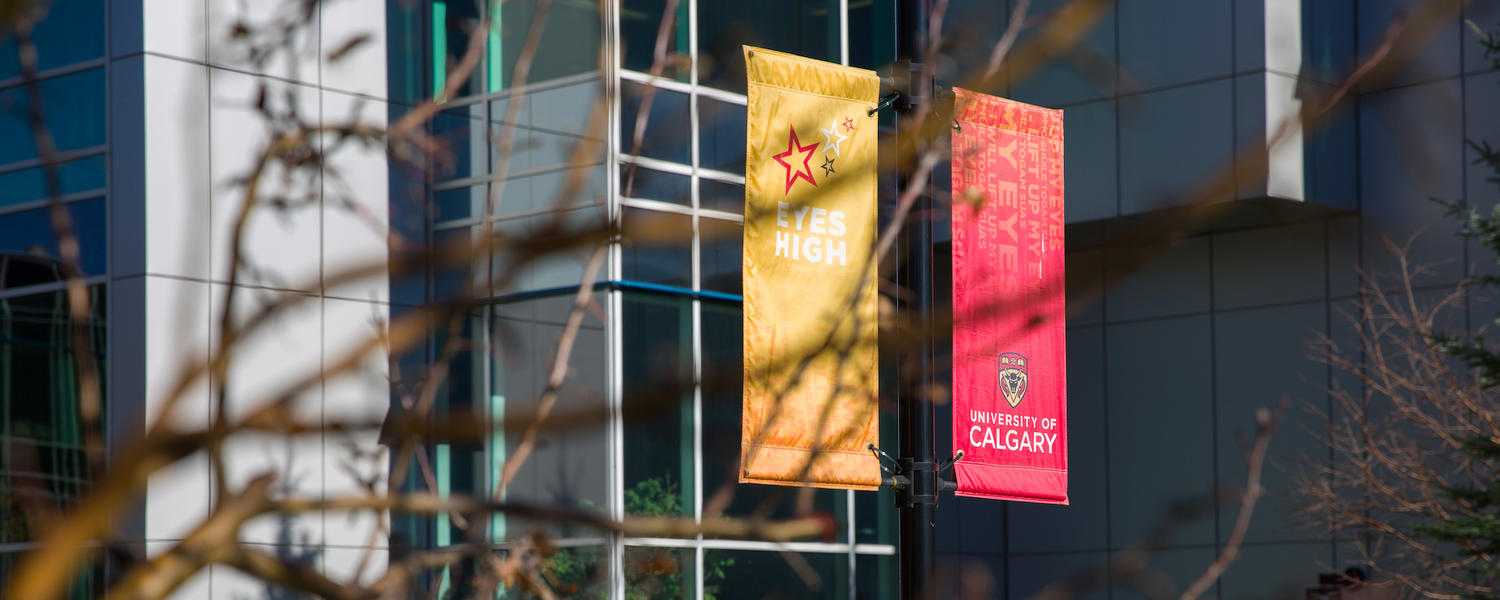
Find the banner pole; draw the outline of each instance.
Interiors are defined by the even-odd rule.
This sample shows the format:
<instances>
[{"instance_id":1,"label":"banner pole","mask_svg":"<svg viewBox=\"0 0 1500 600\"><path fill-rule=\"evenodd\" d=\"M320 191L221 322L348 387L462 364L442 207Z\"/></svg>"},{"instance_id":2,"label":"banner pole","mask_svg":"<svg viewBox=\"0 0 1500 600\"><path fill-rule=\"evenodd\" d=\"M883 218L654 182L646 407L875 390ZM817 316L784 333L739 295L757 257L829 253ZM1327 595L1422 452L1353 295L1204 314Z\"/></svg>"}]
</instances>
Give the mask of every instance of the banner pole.
<instances>
[{"instance_id":1,"label":"banner pole","mask_svg":"<svg viewBox=\"0 0 1500 600\"><path fill-rule=\"evenodd\" d=\"M929 181L918 183L925 188L909 214L918 216L905 228L904 243L906 254L905 285L914 295L908 310L917 316L921 340L915 373L900 373L901 388L898 407L900 467L910 480L909 486L897 490L898 523L898 554L901 597L905 599L932 600L936 598L935 561L935 514L938 486L937 464L934 450L933 405L923 394L934 381L934 333L932 328L933 282L933 235L932 200ZM920 135L915 124L902 122L914 116L916 109L931 98L932 86L922 62L928 25L926 0L898 0L896 19L896 61L893 73L900 97L895 106L897 126L896 149L912 154L899 162L898 194L909 185L919 141L908 137Z\"/></svg>"}]
</instances>

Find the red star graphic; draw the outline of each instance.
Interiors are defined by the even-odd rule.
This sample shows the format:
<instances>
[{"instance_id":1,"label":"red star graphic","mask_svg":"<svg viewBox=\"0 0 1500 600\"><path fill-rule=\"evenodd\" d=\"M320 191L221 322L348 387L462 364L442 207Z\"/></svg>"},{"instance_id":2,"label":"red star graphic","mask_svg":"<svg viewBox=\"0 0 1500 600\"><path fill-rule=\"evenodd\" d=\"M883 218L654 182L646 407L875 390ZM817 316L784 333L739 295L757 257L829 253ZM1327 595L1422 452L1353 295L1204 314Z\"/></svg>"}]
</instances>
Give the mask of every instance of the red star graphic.
<instances>
[{"instance_id":1,"label":"red star graphic","mask_svg":"<svg viewBox=\"0 0 1500 600\"><path fill-rule=\"evenodd\" d=\"M818 147L817 143L805 146L801 146L794 128L790 127L790 136L788 149L784 152L773 156L776 161L786 168L786 178L784 194L789 192L794 183L799 179L804 179L809 183L816 186L811 169L810 160ZM786 159L796 154L802 154L801 169L796 171Z\"/></svg>"},{"instance_id":2,"label":"red star graphic","mask_svg":"<svg viewBox=\"0 0 1500 600\"><path fill-rule=\"evenodd\" d=\"M846 116L842 123L842 126L846 132L852 132L855 128L853 119Z\"/></svg>"}]
</instances>

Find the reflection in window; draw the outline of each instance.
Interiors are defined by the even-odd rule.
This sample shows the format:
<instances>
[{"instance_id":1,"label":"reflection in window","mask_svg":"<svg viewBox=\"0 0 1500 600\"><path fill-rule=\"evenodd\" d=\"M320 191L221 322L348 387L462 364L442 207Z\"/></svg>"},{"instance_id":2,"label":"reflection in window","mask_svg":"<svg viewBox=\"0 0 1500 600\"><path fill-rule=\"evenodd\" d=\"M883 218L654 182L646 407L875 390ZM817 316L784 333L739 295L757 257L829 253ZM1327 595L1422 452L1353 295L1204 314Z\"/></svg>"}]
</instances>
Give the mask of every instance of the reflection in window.
<instances>
[{"instance_id":1,"label":"reflection in window","mask_svg":"<svg viewBox=\"0 0 1500 600\"><path fill-rule=\"evenodd\" d=\"M700 180L700 207L710 209L737 214L743 213L745 202L745 187L741 184L723 182L705 178Z\"/></svg>"},{"instance_id":2,"label":"reflection in window","mask_svg":"<svg viewBox=\"0 0 1500 600\"><path fill-rule=\"evenodd\" d=\"M746 137L746 107L740 104L728 103L700 97L699 102L700 131L699 135L700 155L700 166L732 173L743 173L745 165Z\"/></svg>"},{"instance_id":3,"label":"reflection in window","mask_svg":"<svg viewBox=\"0 0 1500 600\"><path fill-rule=\"evenodd\" d=\"M764 2L701 2L698 7L698 41L700 82L707 86L743 93L745 89L744 62L741 47L746 44L836 63L840 61L839 0L769 0Z\"/></svg>"},{"instance_id":4,"label":"reflection in window","mask_svg":"<svg viewBox=\"0 0 1500 600\"><path fill-rule=\"evenodd\" d=\"M741 294L742 267L743 225L738 222L703 217L699 218L701 286L703 290L739 295Z\"/></svg>"},{"instance_id":5,"label":"reflection in window","mask_svg":"<svg viewBox=\"0 0 1500 600\"><path fill-rule=\"evenodd\" d=\"M462 61L467 52L471 36L490 34L479 30L485 14L486 0L434 0L431 9L433 55L433 84L431 96L442 97L442 91L448 84L447 77ZM484 69L475 68L453 96L460 97L484 91Z\"/></svg>"},{"instance_id":6,"label":"reflection in window","mask_svg":"<svg viewBox=\"0 0 1500 600\"><path fill-rule=\"evenodd\" d=\"M665 0L625 0L621 6L620 28L623 45L622 60L624 68L640 72L649 72L653 65L655 48L665 14L666 4ZM667 32L666 50L668 54L661 73L663 77L687 81L686 62L690 54L687 31L689 11L689 2L678 2L671 28Z\"/></svg>"},{"instance_id":7,"label":"reflection in window","mask_svg":"<svg viewBox=\"0 0 1500 600\"><path fill-rule=\"evenodd\" d=\"M627 164L620 167L620 186L621 194L626 197L656 200L683 205L691 205L691 181L689 177L650 169L631 164Z\"/></svg>"},{"instance_id":8,"label":"reflection in window","mask_svg":"<svg viewBox=\"0 0 1500 600\"><path fill-rule=\"evenodd\" d=\"M625 509L627 513L645 516L694 515L694 502L692 326L692 301L682 298L651 294L627 294L623 306L623 333L624 419Z\"/></svg>"},{"instance_id":9,"label":"reflection in window","mask_svg":"<svg viewBox=\"0 0 1500 600\"><path fill-rule=\"evenodd\" d=\"M605 338L603 322L591 313L585 316L570 355L568 377L561 388L546 425L539 430L536 447L507 491L506 499L602 511L608 506L608 458L605 392ZM504 428L496 428L489 443L491 476L496 478L507 458L514 455L523 431L537 413L574 298L569 292L553 296L496 305L493 309L490 346L492 355L488 414L497 415ZM508 516L502 531L496 531L497 538L525 536L533 525ZM554 534L564 537L595 537L599 532L577 531L553 523Z\"/></svg>"},{"instance_id":10,"label":"reflection in window","mask_svg":"<svg viewBox=\"0 0 1500 600\"><path fill-rule=\"evenodd\" d=\"M105 139L105 83L104 70L99 68L48 79L41 82L41 91L45 106L46 125L56 147L60 151L84 148L103 144ZM37 158L33 135L26 117L29 106L25 85L0 90L0 141L0 165Z\"/></svg>"},{"instance_id":11,"label":"reflection in window","mask_svg":"<svg viewBox=\"0 0 1500 600\"><path fill-rule=\"evenodd\" d=\"M895 600L898 596L898 588L896 557L889 555L859 555L856 560L856 600ZM888 505L890 500L886 498Z\"/></svg>"},{"instance_id":12,"label":"reflection in window","mask_svg":"<svg viewBox=\"0 0 1500 600\"><path fill-rule=\"evenodd\" d=\"M710 550L705 553L705 570L711 565L722 565L723 581L714 597L720 600L775 598L849 598L848 555L836 554L804 552L793 558L778 552L726 550ZM799 559L805 562L805 568L795 567L789 561Z\"/></svg>"},{"instance_id":13,"label":"reflection in window","mask_svg":"<svg viewBox=\"0 0 1500 600\"><path fill-rule=\"evenodd\" d=\"M689 100L687 95L658 88L650 88L651 98L649 109L642 112L648 90L647 86L627 81L622 83L620 103L620 150L626 153L686 164L691 163L690 123L688 117ZM640 139L636 138L637 124L644 118Z\"/></svg>"},{"instance_id":14,"label":"reflection in window","mask_svg":"<svg viewBox=\"0 0 1500 600\"><path fill-rule=\"evenodd\" d=\"M600 70L600 43L603 38L599 2L550 2L550 9L545 16L545 27L532 62L526 83L532 84ZM528 31L537 15L538 0L508 0L499 4L503 11L499 38L503 46L497 58L493 50L490 55L492 63L503 65L500 83L491 81L490 92L510 88L515 78L515 66L527 41Z\"/></svg>"},{"instance_id":15,"label":"reflection in window","mask_svg":"<svg viewBox=\"0 0 1500 600\"><path fill-rule=\"evenodd\" d=\"M10 205L47 199L44 170L41 166L0 174L0 208ZM102 154L63 163L59 167L61 193L65 195L88 191L101 190L105 187L105 158Z\"/></svg>"},{"instance_id":16,"label":"reflection in window","mask_svg":"<svg viewBox=\"0 0 1500 600\"><path fill-rule=\"evenodd\" d=\"M550 3L550 9L544 14L538 13L539 0L517 0L504 2L480 0L436 0L431 5L433 76L432 95L438 96L447 83L447 75L464 59L473 36L484 36L481 60L453 97L458 98L475 94L499 92L516 86L516 66L524 51L534 20L543 26L525 78L528 85L600 70L599 42L602 38L602 24L597 4L589 2ZM487 28L483 28L487 14L491 17ZM489 8L499 8L499 14L489 13Z\"/></svg>"},{"instance_id":17,"label":"reflection in window","mask_svg":"<svg viewBox=\"0 0 1500 600\"><path fill-rule=\"evenodd\" d=\"M20 505L24 498L60 511L85 493L91 475L84 442L87 433L80 418L68 306L65 292L59 291L0 298L0 415L5 415L0 421L0 545L34 540L39 529ZM102 373L105 354L105 298L103 286L89 288L92 313L88 326L90 348ZM13 267L7 259L0 268Z\"/></svg>"},{"instance_id":18,"label":"reflection in window","mask_svg":"<svg viewBox=\"0 0 1500 600\"><path fill-rule=\"evenodd\" d=\"M488 173L488 140L485 134L484 119L485 104L477 103L443 110L432 119L433 134L450 155L445 158L436 179L442 181L479 176Z\"/></svg>"},{"instance_id":19,"label":"reflection in window","mask_svg":"<svg viewBox=\"0 0 1500 600\"><path fill-rule=\"evenodd\" d=\"M57 246L57 237L52 226L48 207L0 215L0 256L16 270L3 274L4 287L18 287L57 280L59 254ZM80 246L80 267L86 275L104 274L106 267L106 238L105 207L103 199L90 199L67 205L74 231ZM38 275L19 275L22 271Z\"/></svg>"},{"instance_id":20,"label":"reflection in window","mask_svg":"<svg viewBox=\"0 0 1500 600\"><path fill-rule=\"evenodd\" d=\"M493 280L496 294L541 290L576 288L582 281L588 261L595 248L589 240L598 240L598 234L606 229L605 215L602 207L594 206L564 212L546 213L528 217L501 220L495 224L495 232L505 240L544 239L565 241L559 247L546 249L541 255L532 256L526 252L506 252L497 256L493 263ZM604 272L601 268L596 274L597 279L603 279Z\"/></svg>"},{"instance_id":21,"label":"reflection in window","mask_svg":"<svg viewBox=\"0 0 1500 600\"><path fill-rule=\"evenodd\" d=\"M104 16L106 12L103 0L52 0L46 8L47 14L33 29L32 38L37 50L37 69L43 71L104 57ZM21 76L14 37L0 35L0 81Z\"/></svg>"},{"instance_id":22,"label":"reflection in window","mask_svg":"<svg viewBox=\"0 0 1500 600\"><path fill-rule=\"evenodd\" d=\"M691 549L643 547L625 547L623 559L626 593L626 598L634 600L675 600L694 597L695 579L695 551ZM715 569L716 565L707 565L705 585L716 587L722 576L722 569ZM717 594L705 588L705 598L717 598Z\"/></svg>"},{"instance_id":23,"label":"reflection in window","mask_svg":"<svg viewBox=\"0 0 1500 600\"><path fill-rule=\"evenodd\" d=\"M688 288L692 287L692 216L625 208L622 221L625 231L622 242L623 273L625 278L632 281Z\"/></svg>"}]
</instances>

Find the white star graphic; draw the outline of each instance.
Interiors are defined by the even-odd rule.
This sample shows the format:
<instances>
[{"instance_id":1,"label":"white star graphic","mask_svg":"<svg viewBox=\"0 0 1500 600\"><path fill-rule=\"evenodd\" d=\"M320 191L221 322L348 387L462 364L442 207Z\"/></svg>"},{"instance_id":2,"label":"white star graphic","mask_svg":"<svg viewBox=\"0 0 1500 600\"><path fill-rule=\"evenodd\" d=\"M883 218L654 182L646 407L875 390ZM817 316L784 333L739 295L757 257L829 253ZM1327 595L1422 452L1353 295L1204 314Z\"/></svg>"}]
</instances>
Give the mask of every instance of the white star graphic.
<instances>
[{"instance_id":1,"label":"white star graphic","mask_svg":"<svg viewBox=\"0 0 1500 600\"><path fill-rule=\"evenodd\" d=\"M848 136L838 133L838 120L834 119L829 129L819 129L825 137L825 144L821 151L827 152L831 149L836 157L841 157L839 151L839 144L847 139Z\"/></svg>"}]
</instances>

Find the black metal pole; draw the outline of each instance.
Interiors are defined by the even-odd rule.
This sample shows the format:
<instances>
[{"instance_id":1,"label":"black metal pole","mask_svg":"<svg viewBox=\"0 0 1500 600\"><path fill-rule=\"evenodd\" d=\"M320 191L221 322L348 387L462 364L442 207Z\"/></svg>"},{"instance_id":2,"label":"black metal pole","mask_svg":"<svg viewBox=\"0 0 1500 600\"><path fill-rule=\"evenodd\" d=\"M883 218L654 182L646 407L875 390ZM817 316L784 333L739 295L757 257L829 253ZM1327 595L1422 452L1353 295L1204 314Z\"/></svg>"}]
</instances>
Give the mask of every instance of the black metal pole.
<instances>
[{"instance_id":1,"label":"black metal pole","mask_svg":"<svg viewBox=\"0 0 1500 600\"><path fill-rule=\"evenodd\" d=\"M898 408L900 432L899 450L900 466L911 482L906 489L898 492L898 549L900 590L902 599L931 600L936 599L935 562L935 514L938 484L934 446L933 407L923 393L934 380L934 342L931 324L933 290L932 231L930 182L916 182L925 188L909 214L914 216L906 230L906 284L915 297L910 308L918 317L921 336L920 356L914 364L914 377L906 377ZM916 129L903 121L912 117L917 107L929 100L932 88L922 64L928 24L926 0L898 0L896 20L896 61L893 73L900 98L897 102L897 153L908 152L904 160L899 161L898 196L911 182L917 144L907 136L916 135Z\"/></svg>"}]
</instances>

